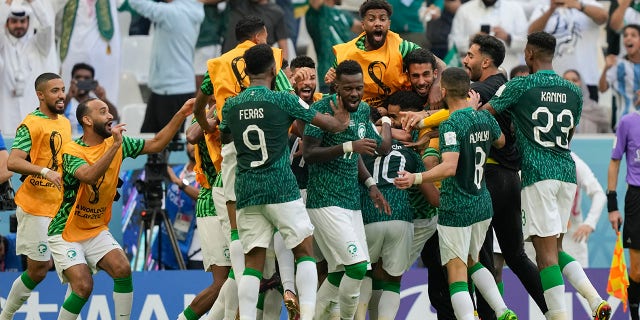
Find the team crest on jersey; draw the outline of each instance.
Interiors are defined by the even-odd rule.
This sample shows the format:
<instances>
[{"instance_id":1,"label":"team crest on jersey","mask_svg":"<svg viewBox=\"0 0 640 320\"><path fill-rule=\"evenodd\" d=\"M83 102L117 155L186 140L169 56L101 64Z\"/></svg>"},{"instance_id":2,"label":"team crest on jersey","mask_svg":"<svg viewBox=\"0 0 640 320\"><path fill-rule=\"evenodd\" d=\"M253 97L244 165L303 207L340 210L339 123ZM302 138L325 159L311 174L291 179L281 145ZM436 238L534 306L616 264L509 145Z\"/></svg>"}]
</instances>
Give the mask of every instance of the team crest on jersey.
<instances>
[{"instance_id":1,"label":"team crest on jersey","mask_svg":"<svg viewBox=\"0 0 640 320\"><path fill-rule=\"evenodd\" d=\"M66 254L69 259L74 260L77 256L77 251L76 253L75 249L68 249L66 253Z\"/></svg>"},{"instance_id":2,"label":"team crest on jersey","mask_svg":"<svg viewBox=\"0 0 640 320\"><path fill-rule=\"evenodd\" d=\"M223 252L223 254L225 258L225 259L229 260L230 258L230 252L228 248L225 248Z\"/></svg>"},{"instance_id":3,"label":"team crest on jersey","mask_svg":"<svg viewBox=\"0 0 640 320\"><path fill-rule=\"evenodd\" d=\"M358 253L358 249L356 244L354 242L350 242L347 246L347 251L353 256L354 256Z\"/></svg>"},{"instance_id":4,"label":"team crest on jersey","mask_svg":"<svg viewBox=\"0 0 640 320\"><path fill-rule=\"evenodd\" d=\"M48 247L46 243L39 243L37 249L39 254L42 255L48 250Z\"/></svg>"},{"instance_id":5,"label":"team crest on jersey","mask_svg":"<svg viewBox=\"0 0 640 320\"><path fill-rule=\"evenodd\" d=\"M360 139L364 139L366 135L366 128L364 123L359 123L357 132L358 136Z\"/></svg>"}]
</instances>

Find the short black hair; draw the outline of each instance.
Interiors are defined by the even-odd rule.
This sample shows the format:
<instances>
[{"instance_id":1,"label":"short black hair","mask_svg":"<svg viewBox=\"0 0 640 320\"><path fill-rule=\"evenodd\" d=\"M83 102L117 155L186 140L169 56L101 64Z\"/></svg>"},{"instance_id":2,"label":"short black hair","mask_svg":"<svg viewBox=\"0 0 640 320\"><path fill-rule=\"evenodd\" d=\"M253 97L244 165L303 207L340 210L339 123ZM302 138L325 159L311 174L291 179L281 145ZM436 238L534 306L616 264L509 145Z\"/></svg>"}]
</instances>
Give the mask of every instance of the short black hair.
<instances>
[{"instance_id":1,"label":"short black hair","mask_svg":"<svg viewBox=\"0 0 640 320\"><path fill-rule=\"evenodd\" d=\"M291 61L290 67L291 69L295 69L299 68L306 67L314 69L316 68L316 65L314 60L308 56L304 55L300 55L295 58Z\"/></svg>"},{"instance_id":2,"label":"short black hair","mask_svg":"<svg viewBox=\"0 0 640 320\"><path fill-rule=\"evenodd\" d=\"M351 75L362 74L363 72L361 67L359 63L354 60L343 60L336 68L336 79L340 79L342 75Z\"/></svg>"},{"instance_id":3,"label":"short black hair","mask_svg":"<svg viewBox=\"0 0 640 320\"><path fill-rule=\"evenodd\" d=\"M244 18L237 23L235 27L235 32L236 38L239 43L251 39L255 35L260 32L264 30L265 25L264 21L260 18L253 15L249 15Z\"/></svg>"},{"instance_id":4,"label":"short black hair","mask_svg":"<svg viewBox=\"0 0 640 320\"><path fill-rule=\"evenodd\" d=\"M415 92L411 91L400 90L394 93L388 97L387 101L388 105L396 105L400 106L400 111L422 111L424 108L425 99Z\"/></svg>"},{"instance_id":5,"label":"short black hair","mask_svg":"<svg viewBox=\"0 0 640 320\"><path fill-rule=\"evenodd\" d=\"M529 69L528 66L524 65L520 65L513 67L510 71L509 75L509 79L512 79L516 77L518 73L522 73L524 72L529 73Z\"/></svg>"},{"instance_id":6,"label":"short black hair","mask_svg":"<svg viewBox=\"0 0 640 320\"><path fill-rule=\"evenodd\" d=\"M371 10L380 9L387 11L388 16L391 17L393 12L392 7L386 0L365 0L361 5L359 9L359 13L361 18L365 17L367 11Z\"/></svg>"},{"instance_id":7,"label":"short black hair","mask_svg":"<svg viewBox=\"0 0 640 320\"><path fill-rule=\"evenodd\" d=\"M91 72L91 78L94 78L95 76L95 68L90 65L86 63L77 63L72 67L71 76L73 77L75 74L77 70L87 70Z\"/></svg>"},{"instance_id":8,"label":"short black hair","mask_svg":"<svg viewBox=\"0 0 640 320\"><path fill-rule=\"evenodd\" d=\"M470 80L469 76L466 71L462 68L456 67L449 67L444 70L442 74L441 81L441 86L447 90L447 96L454 98L466 98L470 89Z\"/></svg>"},{"instance_id":9,"label":"short black hair","mask_svg":"<svg viewBox=\"0 0 640 320\"><path fill-rule=\"evenodd\" d=\"M623 27L622 32L624 32L624 30L628 28L632 28L638 31L639 34L640 32L640 25L636 24L629 24Z\"/></svg>"},{"instance_id":10,"label":"short black hair","mask_svg":"<svg viewBox=\"0 0 640 320\"><path fill-rule=\"evenodd\" d=\"M39 87L51 80L57 79L61 79L61 78L58 74L52 73L43 73L37 77L34 83L35 90L39 92Z\"/></svg>"},{"instance_id":11,"label":"short black hair","mask_svg":"<svg viewBox=\"0 0 640 320\"><path fill-rule=\"evenodd\" d=\"M99 99L95 98L90 98L79 104L76 110L76 118L78 122L81 126L85 126L84 125L82 121L82 118L89 113L89 108L88 104L93 101Z\"/></svg>"},{"instance_id":12,"label":"short black hair","mask_svg":"<svg viewBox=\"0 0 640 320\"><path fill-rule=\"evenodd\" d=\"M252 47L245 51L243 58L245 62L245 70L246 74L251 75L256 75L264 73L275 65L275 60L273 56L273 52L271 47L266 44L259 44Z\"/></svg>"},{"instance_id":13,"label":"short black hair","mask_svg":"<svg viewBox=\"0 0 640 320\"><path fill-rule=\"evenodd\" d=\"M495 67L499 67L503 63L505 55L505 46L500 40L493 36L489 35L481 34L476 34L471 40L470 45L475 44L479 46L479 50L481 53L490 57Z\"/></svg>"},{"instance_id":14,"label":"short black hair","mask_svg":"<svg viewBox=\"0 0 640 320\"><path fill-rule=\"evenodd\" d=\"M556 42L556 38L552 35L548 33L543 31L538 31L540 32L536 32L530 33L527 37L528 45L536 47L538 50L538 52L542 54L548 58L552 58L555 54Z\"/></svg>"},{"instance_id":15,"label":"short black hair","mask_svg":"<svg viewBox=\"0 0 640 320\"><path fill-rule=\"evenodd\" d=\"M420 48L413 50L406 55L403 59L404 72L408 71L409 65L414 64L431 64L432 68L435 69L437 68L437 64L435 56L430 50L423 48Z\"/></svg>"}]
</instances>

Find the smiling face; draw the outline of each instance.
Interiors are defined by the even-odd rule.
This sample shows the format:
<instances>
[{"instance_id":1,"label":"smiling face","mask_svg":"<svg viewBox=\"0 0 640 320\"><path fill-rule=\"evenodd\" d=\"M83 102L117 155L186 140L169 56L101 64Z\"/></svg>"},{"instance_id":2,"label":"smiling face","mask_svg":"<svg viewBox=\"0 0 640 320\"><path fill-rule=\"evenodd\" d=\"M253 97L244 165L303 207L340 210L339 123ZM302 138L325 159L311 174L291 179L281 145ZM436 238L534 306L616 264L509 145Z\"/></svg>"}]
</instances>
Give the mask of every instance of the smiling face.
<instances>
[{"instance_id":1,"label":"smiling face","mask_svg":"<svg viewBox=\"0 0 640 320\"><path fill-rule=\"evenodd\" d=\"M348 75L344 74L337 78L335 83L336 87L336 92L338 96L342 99L342 102L346 110L350 112L353 112L357 110L361 101L363 94L364 87L363 80L363 75L360 73L352 75Z\"/></svg>"},{"instance_id":2,"label":"smiling face","mask_svg":"<svg viewBox=\"0 0 640 320\"><path fill-rule=\"evenodd\" d=\"M37 89L36 93L38 97L41 102L41 107L43 107L42 104L53 114L64 114L65 108L64 101L66 96L64 82L60 78L50 80L45 83L40 85Z\"/></svg>"},{"instance_id":3,"label":"smiling face","mask_svg":"<svg viewBox=\"0 0 640 320\"><path fill-rule=\"evenodd\" d=\"M366 41L371 49L377 49L383 46L386 40L387 33L390 27L391 20L386 10L382 9L372 9L367 11L363 19L362 24L363 29L366 35Z\"/></svg>"},{"instance_id":4,"label":"smiling face","mask_svg":"<svg viewBox=\"0 0 640 320\"><path fill-rule=\"evenodd\" d=\"M412 88L417 93L422 97L426 97L429 93L432 85L437 74L437 70L434 70L431 63L413 63L408 66L408 71L407 71Z\"/></svg>"},{"instance_id":5,"label":"smiling face","mask_svg":"<svg viewBox=\"0 0 640 320\"><path fill-rule=\"evenodd\" d=\"M294 89L295 93L305 102L310 105L314 102L314 94L316 90L316 77L315 69L311 69L314 71L310 78L296 82ZM295 70L292 70L292 73L295 73Z\"/></svg>"},{"instance_id":6,"label":"smiling face","mask_svg":"<svg viewBox=\"0 0 640 320\"><path fill-rule=\"evenodd\" d=\"M640 32L636 28L630 27L624 28L623 37L623 44L627 52L627 54L632 55L638 54L640 51Z\"/></svg>"}]
</instances>

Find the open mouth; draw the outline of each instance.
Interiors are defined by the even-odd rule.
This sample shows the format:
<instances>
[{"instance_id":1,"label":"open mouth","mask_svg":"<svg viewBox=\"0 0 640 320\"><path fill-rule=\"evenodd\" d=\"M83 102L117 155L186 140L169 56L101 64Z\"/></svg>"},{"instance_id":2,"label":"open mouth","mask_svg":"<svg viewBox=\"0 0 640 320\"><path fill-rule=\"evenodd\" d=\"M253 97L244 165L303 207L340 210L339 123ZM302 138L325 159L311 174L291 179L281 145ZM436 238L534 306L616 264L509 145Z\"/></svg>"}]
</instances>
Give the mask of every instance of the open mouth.
<instances>
[{"instance_id":1,"label":"open mouth","mask_svg":"<svg viewBox=\"0 0 640 320\"><path fill-rule=\"evenodd\" d=\"M111 121L110 121L105 124L105 128L109 133L111 130L113 122Z\"/></svg>"},{"instance_id":2,"label":"open mouth","mask_svg":"<svg viewBox=\"0 0 640 320\"><path fill-rule=\"evenodd\" d=\"M373 33L374 41L377 42L382 42L384 37L384 33L381 29L380 31L374 31Z\"/></svg>"},{"instance_id":3,"label":"open mouth","mask_svg":"<svg viewBox=\"0 0 640 320\"><path fill-rule=\"evenodd\" d=\"M57 100L55 104L56 106L57 107L64 108L64 100L59 100L58 101Z\"/></svg>"}]
</instances>

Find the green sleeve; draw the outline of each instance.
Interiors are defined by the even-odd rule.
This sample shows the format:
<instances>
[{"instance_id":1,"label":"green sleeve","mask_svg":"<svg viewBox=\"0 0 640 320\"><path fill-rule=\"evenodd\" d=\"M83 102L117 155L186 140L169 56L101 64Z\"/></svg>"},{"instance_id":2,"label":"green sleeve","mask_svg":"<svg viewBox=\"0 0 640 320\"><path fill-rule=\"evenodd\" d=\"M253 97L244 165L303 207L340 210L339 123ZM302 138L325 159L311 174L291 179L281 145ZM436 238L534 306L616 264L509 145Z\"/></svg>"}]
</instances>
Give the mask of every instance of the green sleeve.
<instances>
[{"instance_id":1,"label":"green sleeve","mask_svg":"<svg viewBox=\"0 0 640 320\"><path fill-rule=\"evenodd\" d=\"M145 139L134 138L123 136L122 151L123 149L123 159L128 157L131 158L136 158L142 151L144 147L145 143Z\"/></svg>"},{"instance_id":2,"label":"green sleeve","mask_svg":"<svg viewBox=\"0 0 640 320\"><path fill-rule=\"evenodd\" d=\"M528 77L517 77L502 85L496 92L493 98L489 102L492 108L498 113L500 113L516 105L521 96L524 92L525 85L524 81Z\"/></svg>"},{"instance_id":3,"label":"green sleeve","mask_svg":"<svg viewBox=\"0 0 640 320\"><path fill-rule=\"evenodd\" d=\"M307 123L311 122L317 113L317 111L310 109L306 109L299 103L299 99L297 96L287 93L282 93L282 103L277 104L279 108L289 114L293 118L302 120ZM223 121L225 119L223 116Z\"/></svg>"},{"instance_id":4,"label":"green sleeve","mask_svg":"<svg viewBox=\"0 0 640 320\"><path fill-rule=\"evenodd\" d=\"M276 76L275 91L282 91L289 92L294 91L294 90L286 75L282 69L281 69Z\"/></svg>"},{"instance_id":5,"label":"green sleeve","mask_svg":"<svg viewBox=\"0 0 640 320\"><path fill-rule=\"evenodd\" d=\"M324 135L324 131L318 127L310 123L309 124L305 126L304 133L304 135L312 137L318 139L322 139ZM323 108L322 107L323 103L319 102L318 102L311 105L310 110L316 111L319 112L323 112ZM327 98L330 99L332 98Z\"/></svg>"},{"instance_id":6,"label":"green sleeve","mask_svg":"<svg viewBox=\"0 0 640 320\"><path fill-rule=\"evenodd\" d=\"M400 45L399 50L401 54L403 59L404 59L407 54L412 51L420 48L420 46L412 42L406 40L402 40L401 44Z\"/></svg>"},{"instance_id":7,"label":"green sleeve","mask_svg":"<svg viewBox=\"0 0 640 320\"><path fill-rule=\"evenodd\" d=\"M480 111L486 114L485 115L491 127L490 129L491 131L492 141L499 139L499 138L502 133L499 125L496 120L487 110Z\"/></svg>"},{"instance_id":8,"label":"green sleeve","mask_svg":"<svg viewBox=\"0 0 640 320\"><path fill-rule=\"evenodd\" d=\"M229 98L225 103L222 109L222 120L218 127L218 129L222 132L228 133L231 131L230 130L228 126L228 115L229 111L232 107L234 98Z\"/></svg>"},{"instance_id":9,"label":"green sleeve","mask_svg":"<svg viewBox=\"0 0 640 320\"><path fill-rule=\"evenodd\" d=\"M26 125L22 125L17 129L16 134L12 147L12 149L18 149L23 151L27 153L29 153L32 145L31 143L31 139L29 130Z\"/></svg>"},{"instance_id":10,"label":"green sleeve","mask_svg":"<svg viewBox=\"0 0 640 320\"><path fill-rule=\"evenodd\" d=\"M64 153L66 154L63 154L63 171L65 174L70 174L70 175L75 177L75 173L77 169L88 163L85 160L69 154Z\"/></svg>"},{"instance_id":11,"label":"green sleeve","mask_svg":"<svg viewBox=\"0 0 640 320\"><path fill-rule=\"evenodd\" d=\"M203 81L200 87L201 92L209 96L213 95L213 85L210 78L208 71L206 72L205 72Z\"/></svg>"},{"instance_id":12,"label":"green sleeve","mask_svg":"<svg viewBox=\"0 0 640 320\"><path fill-rule=\"evenodd\" d=\"M459 152L460 147L459 138L458 140L456 129L450 121L447 121L442 123L441 122L439 136L440 149L441 153L450 152Z\"/></svg>"}]
</instances>

